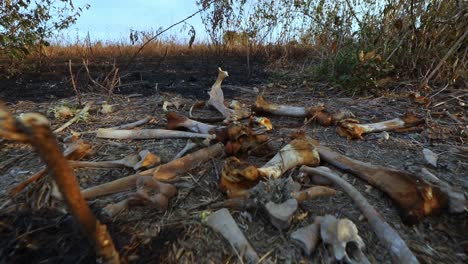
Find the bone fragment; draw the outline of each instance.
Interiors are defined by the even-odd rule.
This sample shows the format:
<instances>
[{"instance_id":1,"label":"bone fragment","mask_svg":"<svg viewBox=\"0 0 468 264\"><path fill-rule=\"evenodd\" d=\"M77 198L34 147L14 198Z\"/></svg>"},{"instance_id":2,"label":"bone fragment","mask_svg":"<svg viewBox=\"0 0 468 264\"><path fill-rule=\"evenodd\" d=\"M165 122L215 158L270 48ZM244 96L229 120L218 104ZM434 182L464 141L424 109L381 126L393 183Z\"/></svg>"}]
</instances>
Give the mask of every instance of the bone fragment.
<instances>
[{"instance_id":1,"label":"bone fragment","mask_svg":"<svg viewBox=\"0 0 468 264\"><path fill-rule=\"evenodd\" d=\"M180 128L185 128L191 131L191 132L203 134L210 134L214 131L213 130L217 128L216 126L210 125L193 120L186 117L178 114L174 112L170 112L166 114L167 122L167 129L172 130Z\"/></svg>"},{"instance_id":2,"label":"bone fragment","mask_svg":"<svg viewBox=\"0 0 468 264\"><path fill-rule=\"evenodd\" d=\"M267 212L270 217L270 222L279 230L283 230L289 228L290 224L291 224L292 218L298 207L298 203L296 199L289 199L284 202L278 204L270 201L265 204L265 208Z\"/></svg>"},{"instance_id":3,"label":"bone fragment","mask_svg":"<svg viewBox=\"0 0 468 264\"><path fill-rule=\"evenodd\" d=\"M347 263L370 263L362 251L364 249L365 245L362 239L358 234L357 228L353 222L346 218L338 219L331 215L325 215L320 221L320 236L325 244L331 245L334 256L336 261Z\"/></svg>"},{"instance_id":4,"label":"bone fragment","mask_svg":"<svg viewBox=\"0 0 468 264\"><path fill-rule=\"evenodd\" d=\"M60 127L56 129L52 132L57 133L58 133L62 131L71 125L88 112L91 107L94 103L95 102L89 101L78 114Z\"/></svg>"},{"instance_id":5,"label":"bone fragment","mask_svg":"<svg viewBox=\"0 0 468 264\"><path fill-rule=\"evenodd\" d=\"M223 155L223 146L220 142L216 144L187 155L183 157L161 165L155 168L146 170L137 174L132 175L125 177L106 183L83 190L82 193L86 200L99 196L110 194L127 190L136 186L136 182L139 177L151 175L154 179L162 181L170 181L175 180L177 176L190 170L211 159L219 157Z\"/></svg>"},{"instance_id":6,"label":"bone fragment","mask_svg":"<svg viewBox=\"0 0 468 264\"><path fill-rule=\"evenodd\" d=\"M143 150L139 152L139 160L133 167L133 168L135 171L139 170L143 168L147 168L152 167L159 164L161 162L161 158L147 150Z\"/></svg>"},{"instance_id":7,"label":"bone fragment","mask_svg":"<svg viewBox=\"0 0 468 264\"><path fill-rule=\"evenodd\" d=\"M387 194L398 206L404 223L412 224L416 223L425 216L440 213L442 209L446 208L448 204L448 196L439 187L429 184L420 176L411 174L407 172L363 162L350 158L335 152L325 146L317 145L317 149L320 155L321 160L325 161L344 171L351 173L366 181L371 185Z\"/></svg>"},{"instance_id":8,"label":"bone fragment","mask_svg":"<svg viewBox=\"0 0 468 264\"><path fill-rule=\"evenodd\" d=\"M441 180L435 175L425 168L421 168L421 175L429 182L435 185L440 187L442 191L448 195L449 202L448 203L449 208L449 212L454 213L462 213L468 211L468 201L465 196L463 192L454 188L447 183Z\"/></svg>"},{"instance_id":9,"label":"bone fragment","mask_svg":"<svg viewBox=\"0 0 468 264\"><path fill-rule=\"evenodd\" d=\"M349 139L363 139L363 134L375 132L389 131L393 131L401 129L413 127L422 124L424 120L417 117L412 113L408 112L404 116L397 118L389 120L376 123L362 124L358 124L358 121L355 119L345 119L340 121L337 129L337 133L341 136L346 137Z\"/></svg>"},{"instance_id":10,"label":"bone fragment","mask_svg":"<svg viewBox=\"0 0 468 264\"><path fill-rule=\"evenodd\" d=\"M190 140L189 139L183 149L178 152L174 157L173 160L180 158L185 155L185 154L193 149L198 145Z\"/></svg>"},{"instance_id":11,"label":"bone fragment","mask_svg":"<svg viewBox=\"0 0 468 264\"><path fill-rule=\"evenodd\" d=\"M291 233L290 237L293 243L300 247L306 255L310 256L317 246L319 242L320 236L320 221L317 220L322 217L316 217L314 223L304 227L300 228L295 231Z\"/></svg>"},{"instance_id":12,"label":"bone fragment","mask_svg":"<svg viewBox=\"0 0 468 264\"><path fill-rule=\"evenodd\" d=\"M95 162L89 161L69 161L70 165L75 168L110 168L127 167L135 169L133 170L138 170L142 168L150 167L156 165L160 163L160 157L152 153L147 150L142 150L138 155L134 154L130 154L123 158L118 160L108 161L99 161Z\"/></svg>"},{"instance_id":13,"label":"bone fragment","mask_svg":"<svg viewBox=\"0 0 468 264\"><path fill-rule=\"evenodd\" d=\"M28 140L34 147L46 164L47 168L62 194L65 203L68 209L90 240L94 242L96 253L101 258L104 263L120 263L118 252L115 249L112 239L107 231L107 227L99 222L94 216L80 192L78 182L67 160L63 155L58 145L54 135L49 126L49 122L44 116L37 114L25 114L22 120L11 124L4 125L2 116L9 115L7 111L0 106L0 126L2 129L6 127L17 127L12 132L19 132L28 137Z\"/></svg>"},{"instance_id":14,"label":"bone fragment","mask_svg":"<svg viewBox=\"0 0 468 264\"><path fill-rule=\"evenodd\" d=\"M304 166L300 170L306 173L323 176L333 181L337 185L341 187L352 199L356 204L367 219L374 232L379 239L390 252L392 257L396 263L419 263L404 241L392 227L385 222L383 218L369 203L361 193L350 184L334 173L329 168L325 167L312 168Z\"/></svg>"},{"instance_id":15,"label":"bone fragment","mask_svg":"<svg viewBox=\"0 0 468 264\"><path fill-rule=\"evenodd\" d=\"M329 196L333 196L336 195L336 190L333 189L328 187L322 186L314 186L307 189L301 191L293 192L292 191L291 196L299 202L308 200L313 199L317 197Z\"/></svg>"},{"instance_id":16,"label":"bone fragment","mask_svg":"<svg viewBox=\"0 0 468 264\"><path fill-rule=\"evenodd\" d=\"M229 76L228 72L224 71L220 68L218 68L218 76L209 93L208 93L210 97L207 104L212 106L216 109L222 114L225 119L223 122L228 123L246 118L250 116L249 110L241 109L230 109L225 106L224 101L224 95L221 86L222 82L225 78Z\"/></svg>"},{"instance_id":17,"label":"bone fragment","mask_svg":"<svg viewBox=\"0 0 468 264\"><path fill-rule=\"evenodd\" d=\"M423 152L424 157L427 162L427 163L436 168L437 166L438 155L433 152L430 150L426 148L424 148L422 152Z\"/></svg>"},{"instance_id":18,"label":"bone fragment","mask_svg":"<svg viewBox=\"0 0 468 264\"><path fill-rule=\"evenodd\" d=\"M119 130L99 128L97 132L97 138L120 139L156 139L179 138L208 138L213 137L208 134L204 134L194 133L182 131L177 131L162 129L152 129L130 130Z\"/></svg>"},{"instance_id":19,"label":"bone fragment","mask_svg":"<svg viewBox=\"0 0 468 264\"><path fill-rule=\"evenodd\" d=\"M219 232L237 251L241 256L244 256L248 263L258 263L259 259L258 255L248 241L236 223L227 209L223 208L213 213L208 217L207 221L207 225L209 226L217 232Z\"/></svg>"},{"instance_id":20,"label":"bone fragment","mask_svg":"<svg viewBox=\"0 0 468 264\"><path fill-rule=\"evenodd\" d=\"M106 129L117 129L115 130L124 129L129 129L137 127L143 125L147 123L153 119L151 116L147 116L142 119L138 120L137 121L126 124L124 124L108 128Z\"/></svg>"}]
</instances>

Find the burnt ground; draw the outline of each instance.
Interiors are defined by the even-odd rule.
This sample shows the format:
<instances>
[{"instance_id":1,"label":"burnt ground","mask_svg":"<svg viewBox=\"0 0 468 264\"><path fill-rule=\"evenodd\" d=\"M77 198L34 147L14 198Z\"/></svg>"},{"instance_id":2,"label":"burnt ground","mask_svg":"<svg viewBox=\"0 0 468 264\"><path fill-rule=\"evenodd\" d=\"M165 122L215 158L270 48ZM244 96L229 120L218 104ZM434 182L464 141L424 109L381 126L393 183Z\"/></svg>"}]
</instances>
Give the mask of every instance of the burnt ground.
<instances>
[{"instance_id":1,"label":"burnt ground","mask_svg":"<svg viewBox=\"0 0 468 264\"><path fill-rule=\"evenodd\" d=\"M404 91L371 97L345 97L340 91L325 89L323 84L296 84L302 82L285 76L281 81L271 79L272 72L266 70L265 64L257 61L252 65L253 73L249 79L242 58L234 57L220 64L231 74L223 84L226 100L237 99L249 106L255 101L254 87L263 91L266 98L274 102L301 106L322 103L331 111L343 108L351 110L361 122L375 122L396 117L410 110L427 120L422 129L401 133L390 132L389 140L382 139L379 134L367 134L364 140L348 140L337 135L334 127L324 127L295 118L271 117L274 127L271 136L272 154L289 141L289 136L298 129L304 129L306 133L336 151L356 159L418 173L425 168L466 193L468 189L468 154L466 148L466 91L445 89L432 98L432 104L427 108L412 101ZM106 223L124 262L133 263L233 263L241 262L230 246L224 239L202 223L201 216L207 204L226 199L218 185L218 179L223 163L223 159L216 159L192 171L176 184L178 193L165 213L150 207L135 207L110 220L100 210L107 204L121 200L127 192L98 198L90 202L90 206L102 222ZM30 210L28 205L35 201L25 193L5 205L8 190L37 172L43 164L29 146L0 140L0 263L93 263L95 259L93 248L82 234L71 217L58 207ZM83 99L99 102L106 100L119 105L117 111L106 115L99 112L97 105L91 110L89 119L72 125L58 136L60 142L73 131L83 132L133 122L149 114L155 118L142 128L165 128L165 114L162 108L163 101L176 101L180 103L179 108L168 108L186 115L196 100L205 100L216 75L217 60L209 57L181 56L177 57L157 58L138 62L122 75L121 84L112 97L95 93L83 93ZM275 229L261 210L240 211L231 209L232 215L263 260L278 263L328 263L330 257L322 244L311 257L304 256L291 242L289 236L292 231L313 222L314 217L329 214L350 219L355 222L366 245L365 253L372 263L391 263L390 256L350 198L342 191L335 196L320 198L302 203L289 229L281 232ZM343 173L342 177L355 186L397 231L422 263L466 263L468 259L468 214L444 214L428 217L416 225L410 227L402 222L394 203L385 195L352 175ZM66 62L56 62L55 66L40 73L25 75L0 82L0 96L14 113L39 112L48 116L54 129L67 121L55 118L50 109L62 105L76 106L77 101L71 88ZM163 162L169 161L185 144L186 140L115 140L97 139L93 133L83 134L82 138L93 145L94 153L85 160L112 160L146 149L161 156ZM75 171L83 189L134 173L129 169L80 169ZM427 164L422 153L423 147L439 154L439 164L436 169ZM91 91L81 69L77 65L79 88ZM194 115L214 117L219 115L211 109L194 110ZM269 158L248 156L243 158L256 165L264 164ZM298 169L286 173L306 186L310 186L307 179L300 179ZM110 65L103 63L91 68L97 79L99 69L109 69ZM446 109L456 117L460 124L445 114ZM441 87L433 90L432 94L440 91ZM143 96L128 96L137 93Z\"/></svg>"}]
</instances>

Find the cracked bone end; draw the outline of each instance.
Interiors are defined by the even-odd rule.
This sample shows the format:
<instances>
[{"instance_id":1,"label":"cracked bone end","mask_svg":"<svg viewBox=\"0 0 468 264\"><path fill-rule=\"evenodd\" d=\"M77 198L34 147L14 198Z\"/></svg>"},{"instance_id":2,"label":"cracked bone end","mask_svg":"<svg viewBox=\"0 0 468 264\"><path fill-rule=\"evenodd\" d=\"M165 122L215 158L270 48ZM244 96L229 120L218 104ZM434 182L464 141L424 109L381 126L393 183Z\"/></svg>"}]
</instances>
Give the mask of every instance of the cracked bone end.
<instances>
[{"instance_id":1,"label":"cracked bone end","mask_svg":"<svg viewBox=\"0 0 468 264\"><path fill-rule=\"evenodd\" d=\"M296 211L298 207L298 203L296 199L289 199L282 203L278 204L270 201L265 204L265 208L267 212L270 217L270 221L277 229L282 230L286 229L290 226L293 216Z\"/></svg>"},{"instance_id":2,"label":"cracked bone end","mask_svg":"<svg viewBox=\"0 0 468 264\"><path fill-rule=\"evenodd\" d=\"M266 147L266 143L269 141L269 137L266 135L261 135L256 134L250 127L240 124L233 124L229 126L224 128L218 129L215 131L216 139L221 142L225 143L225 150L226 154L231 155L236 155L252 151L260 151Z\"/></svg>"},{"instance_id":3,"label":"cracked bone end","mask_svg":"<svg viewBox=\"0 0 468 264\"><path fill-rule=\"evenodd\" d=\"M263 127L268 131L272 130L273 128L273 126L271 120L265 117L251 117L250 122L251 120L251 123L257 124Z\"/></svg>"},{"instance_id":4,"label":"cracked bone end","mask_svg":"<svg viewBox=\"0 0 468 264\"><path fill-rule=\"evenodd\" d=\"M299 202L300 202L316 198L317 197L328 196L332 196L336 195L337 191L333 189L328 187L322 186L314 186L307 189L300 191L291 193L291 196Z\"/></svg>"},{"instance_id":5,"label":"cracked bone end","mask_svg":"<svg viewBox=\"0 0 468 264\"><path fill-rule=\"evenodd\" d=\"M146 193L149 191L153 190L159 193L161 193L170 198L174 197L177 193L177 191L176 187L171 184L161 182L155 179L151 176L140 176L137 181L136 184L138 191L136 191L142 193Z\"/></svg>"},{"instance_id":6,"label":"cracked bone end","mask_svg":"<svg viewBox=\"0 0 468 264\"><path fill-rule=\"evenodd\" d=\"M270 113L276 111L279 107L279 106L273 103L271 103L265 100L265 99L263 96L259 95L256 99L253 108L254 111L260 113Z\"/></svg>"},{"instance_id":7,"label":"cracked bone end","mask_svg":"<svg viewBox=\"0 0 468 264\"><path fill-rule=\"evenodd\" d=\"M260 176L256 167L246 162L241 161L237 158L232 156L227 158L224 163L223 169L221 175L220 182L220 186L222 190L226 192L229 197L237 197L246 196L246 191L256 185L259 180Z\"/></svg>"},{"instance_id":8,"label":"cracked bone end","mask_svg":"<svg viewBox=\"0 0 468 264\"><path fill-rule=\"evenodd\" d=\"M184 127L185 123L188 119L187 117L180 115L175 112L171 111L166 114L167 123L166 128L170 130L173 130L179 128Z\"/></svg>"},{"instance_id":9,"label":"cracked bone end","mask_svg":"<svg viewBox=\"0 0 468 264\"><path fill-rule=\"evenodd\" d=\"M279 178L282 174L288 170L301 165L316 166L320 164L320 159L319 154L315 147L313 142L309 140L305 139L295 139L285 146L269 161L265 165L258 169L263 177Z\"/></svg>"},{"instance_id":10,"label":"cracked bone end","mask_svg":"<svg viewBox=\"0 0 468 264\"><path fill-rule=\"evenodd\" d=\"M290 237L292 242L302 249L304 253L308 256L310 256L318 245L320 237L320 221L321 217L316 217L314 223L304 227L300 228L295 231L291 233Z\"/></svg>"},{"instance_id":11,"label":"cracked bone end","mask_svg":"<svg viewBox=\"0 0 468 264\"><path fill-rule=\"evenodd\" d=\"M358 230L355 224L347 218L339 219L331 215L325 215L320 222L320 234L322 239L325 244L331 245L336 261L344 261L347 263L368 263L367 259L361 250L364 249L365 245L362 239L358 234Z\"/></svg>"},{"instance_id":12,"label":"cracked bone end","mask_svg":"<svg viewBox=\"0 0 468 264\"><path fill-rule=\"evenodd\" d=\"M228 209L223 208L209 215L206 224L214 230L222 235L237 251L240 255L245 257L248 263L259 263L259 257L244 235L231 215Z\"/></svg>"},{"instance_id":13,"label":"cracked bone end","mask_svg":"<svg viewBox=\"0 0 468 264\"><path fill-rule=\"evenodd\" d=\"M355 119L344 119L340 121L339 120L336 130L337 134L342 137L346 137L348 140L355 139L363 139L363 138L362 134L365 132L363 128L359 125L359 121Z\"/></svg>"},{"instance_id":14,"label":"cracked bone end","mask_svg":"<svg viewBox=\"0 0 468 264\"><path fill-rule=\"evenodd\" d=\"M227 77L229 77L229 75L227 71L223 71L220 66L219 68L218 66L218 80L223 80Z\"/></svg>"},{"instance_id":15,"label":"cracked bone end","mask_svg":"<svg viewBox=\"0 0 468 264\"><path fill-rule=\"evenodd\" d=\"M135 170L138 170L143 168L147 168L160 164L161 160L161 158L147 150L144 150L140 152L139 151L140 161L133 166L134 171Z\"/></svg>"}]
</instances>

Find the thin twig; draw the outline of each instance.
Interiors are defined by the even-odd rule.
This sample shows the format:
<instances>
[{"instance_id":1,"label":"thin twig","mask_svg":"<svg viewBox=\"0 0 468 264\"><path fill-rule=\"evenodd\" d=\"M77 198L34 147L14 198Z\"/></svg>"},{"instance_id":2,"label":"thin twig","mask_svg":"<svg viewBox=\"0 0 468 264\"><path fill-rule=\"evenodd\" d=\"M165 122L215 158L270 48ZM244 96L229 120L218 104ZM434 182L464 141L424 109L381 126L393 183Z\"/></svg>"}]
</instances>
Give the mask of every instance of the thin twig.
<instances>
[{"instance_id":1,"label":"thin twig","mask_svg":"<svg viewBox=\"0 0 468 264\"><path fill-rule=\"evenodd\" d=\"M69 61L69 69L71 80L72 85L78 100L79 105L81 106L82 104L81 95L78 89L77 90L77 85L75 79L72 69L72 64L70 59Z\"/></svg>"}]
</instances>

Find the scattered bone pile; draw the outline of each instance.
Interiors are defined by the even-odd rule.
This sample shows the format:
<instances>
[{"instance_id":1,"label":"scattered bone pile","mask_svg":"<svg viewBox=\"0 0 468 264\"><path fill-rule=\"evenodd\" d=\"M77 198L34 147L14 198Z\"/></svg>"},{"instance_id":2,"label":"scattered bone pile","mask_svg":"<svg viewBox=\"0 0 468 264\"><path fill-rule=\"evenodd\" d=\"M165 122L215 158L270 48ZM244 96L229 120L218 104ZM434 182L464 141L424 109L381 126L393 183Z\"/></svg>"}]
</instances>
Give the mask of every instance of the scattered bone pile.
<instances>
[{"instance_id":1,"label":"scattered bone pile","mask_svg":"<svg viewBox=\"0 0 468 264\"><path fill-rule=\"evenodd\" d=\"M101 128L94 132L98 138L119 139L147 139L184 138L188 139L187 145L168 163L160 164L161 158L148 151L132 154L119 160L98 162L80 161L93 146L79 139L80 133L66 139L72 142L62 156L69 160L63 164L47 163L48 170L58 175L52 179L45 177L45 168L29 179L10 190L10 196L20 195L30 183L42 180L44 186L51 186L47 197L70 203L66 187L55 183L60 177L58 167L69 170L87 167L102 168L127 167L134 170L135 174L96 186L81 190L81 197L90 201L97 197L135 189L133 193L118 202L107 205L103 210L106 215L114 217L124 210L131 210L134 205L151 205L163 211L171 206L171 199L176 196L177 190L173 183L182 180L181 176L204 163L214 159L225 158L219 181L219 188L225 192L228 199L208 206L211 211L203 221L223 236L248 263L258 263L259 256L230 214L229 209L241 209L256 208L266 213L272 225L279 230L288 230L300 203L320 197L334 196L337 192L334 188L344 191L356 204L396 263L418 263L416 258L399 235L350 183L344 180L330 168L320 166L323 161L340 170L360 178L387 195L399 210L403 221L408 224L415 224L426 216L447 212L458 213L466 210L467 203L464 195L429 172L420 175L375 165L350 158L335 152L301 131L291 135L292 140L280 149L262 166L256 167L245 160L248 155L263 155L271 150L269 133L274 127L274 122L264 116L285 116L305 119L323 126L335 126L338 134L351 140L362 140L367 133L386 131L404 131L424 124L424 120L411 113L390 120L369 124L360 124L355 114L343 109L336 112L329 112L324 104L304 107L273 104L259 95L251 109L236 100L226 104L221 85L228 73L219 69L218 77L211 89L206 105L215 108L222 116L222 124L207 124L191 116L192 108L189 117L173 112L167 112L167 129L130 129L150 121L149 116L134 123L111 128ZM302 250L305 255L311 255L320 242L328 246L336 260L351 263L369 263L362 250L365 246L365 238L360 237L356 226L349 218L338 219L332 215L316 216L314 223L291 232L290 240ZM0 112L0 136L8 140L27 142L40 149L45 147L34 141L38 121L45 118L25 119L14 119L3 106ZM285 177L286 172L299 166L302 174L310 177L315 186L304 187L290 177ZM103 252L102 240L88 233L96 245L97 254L110 263L118 262L115 251L110 253ZM49 153L42 151L41 155L44 160L50 160ZM70 121L54 133L62 131L75 120ZM78 212L73 214L79 222L84 220ZM51 136L52 132L41 120L41 129L49 129ZM35 190L43 196L43 190ZM70 211L77 210L68 205Z\"/></svg>"}]
</instances>

